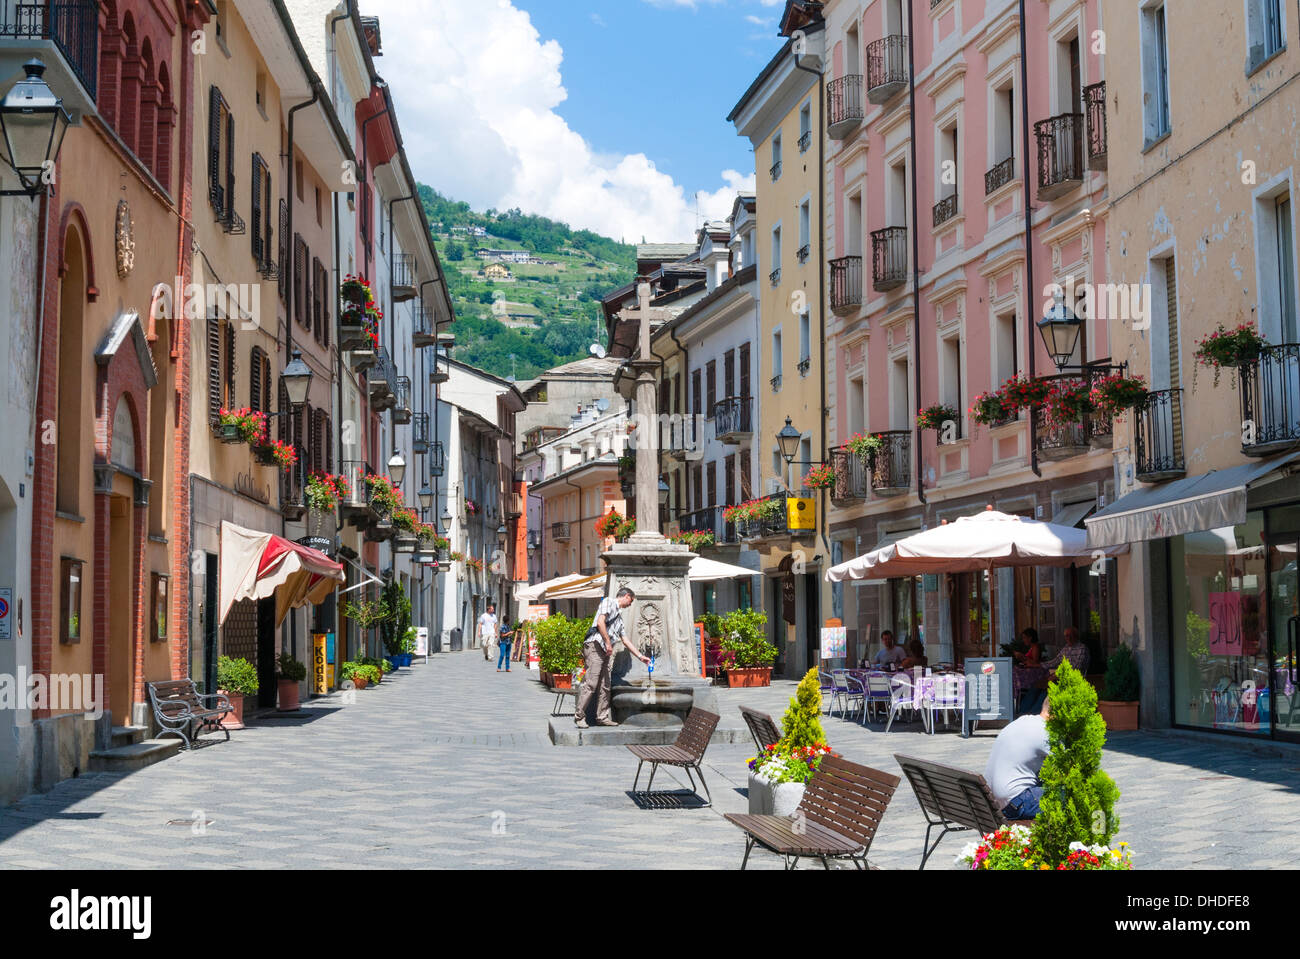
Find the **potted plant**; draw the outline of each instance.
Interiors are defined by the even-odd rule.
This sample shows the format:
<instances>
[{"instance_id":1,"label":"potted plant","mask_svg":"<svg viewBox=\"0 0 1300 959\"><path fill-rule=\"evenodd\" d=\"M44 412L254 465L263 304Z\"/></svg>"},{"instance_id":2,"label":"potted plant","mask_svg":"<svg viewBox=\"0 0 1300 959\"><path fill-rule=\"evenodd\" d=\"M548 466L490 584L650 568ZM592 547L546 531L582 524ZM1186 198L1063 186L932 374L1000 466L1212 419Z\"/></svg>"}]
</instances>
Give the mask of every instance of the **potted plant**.
<instances>
[{"instance_id":1,"label":"potted plant","mask_svg":"<svg viewBox=\"0 0 1300 959\"><path fill-rule=\"evenodd\" d=\"M802 480L803 486L809 489L817 490L830 488L834 484L836 476L835 468L828 464L821 464L812 467Z\"/></svg>"},{"instance_id":2,"label":"potted plant","mask_svg":"<svg viewBox=\"0 0 1300 959\"><path fill-rule=\"evenodd\" d=\"M535 630L542 681L549 687L562 689L571 688L573 671L583 665L582 650L588 627L586 618L570 619L560 612L535 623Z\"/></svg>"},{"instance_id":3,"label":"potted plant","mask_svg":"<svg viewBox=\"0 0 1300 959\"><path fill-rule=\"evenodd\" d=\"M381 516L391 516L402 504L401 493L387 477L374 474L367 474L364 480L371 493L370 502L373 509Z\"/></svg>"},{"instance_id":4,"label":"potted plant","mask_svg":"<svg viewBox=\"0 0 1300 959\"><path fill-rule=\"evenodd\" d=\"M866 462L873 458L884 446L884 437L878 434L865 434L858 433L846 440L844 446L856 457L861 461Z\"/></svg>"},{"instance_id":5,"label":"potted plant","mask_svg":"<svg viewBox=\"0 0 1300 959\"><path fill-rule=\"evenodd\" d=\"M1108 659L1103 696L1097 704L1108 731L1134 731L1138 729L1138 717L1140 685L1137 663L1129 646L1121 643Z\"/></svg>"},{"instance_id":6,"label":"potted plant","mask_svg":"<svg viewBox=\"0 0 1300 959\"><path fill-rule=\"evenodd\" d=\"M365 677L359 672L360 668L359 664L353 661L349 661L341 664L339 674L341 682L352 682L354 688L360 689L364 689L366 685Z\"/></svg>"},{"instance_id":7,"label":"potted plant","mask_svg":"<svg viewBox=\"0 0 1300 959\"><path fill-rule=\"evenodd\" d=\"M256 668L245 659L220 656L218 660L218 672L217 681L218 691L228 699L232 708L231 714L221 722L222 727L228 729L244 729L243 718L244 697L257 694L259 685Z\"/></svg>"},{"instance_id":8,"label":"potted plant","mask_svg":"<svg viewBox=\"0 0 1300 959\"><path fill-rule=\"evenodd\" d=\"M777 649L766 640L763 629L767 621L766 613L752 609L734 610L722 617L719 627L720 631L721 660L725 668L729 688L770 686L771 666L778 653Z\"/></svg>"},{"instance_id":9,"label":"potted plant","mask_svg":"<svg viewBox=\"0 0 1300 959\"><path fill-rule=\"evenodd\" d=\"M229 444L247 443L254 446L266 445L267 429L267 419L264 413L246 407L233 410L221 408L218 414L217 436L222 443Z\"/></svg>"},{"instance_id":10,"label":"potted plant","mask_svg":"<svg viewBox=\"0 0 1300 959\"><path fill-rule=\"evenodd\" d=\"M300 707L300 684L307 676L307 667L288 653L282 653L278 659L278 671L277 685L278 697L278 712L296 712Z\"/></svg>"},{"instance_id":11,"label":"potted plant","mask_svg":"<svg viewBox=\"0 0 1300 959\"><path fill-rule=\"evenodd\" d=\"M951 406L939 404L922 409L917 415L916 424L919 429L930 430L941 433L945 429L945 424L951 422L955 424L959 424L959 415L957 409Z\"/></svg>"},{"instance_id":12,"label":"potted plant","mask_svg":"<svg viewBox=\"0 0 1300 959\"><path fill-rule=\"evenodd\" d=\"M1214 385L1218 387L1222 368L1226 367L1234 371L1257 362L1267 342L1251 323L1243 323L1231 330L1226 329L1221 322L1212 333L1198 341L1195 353L1194 382L1195 389L1195 371L1202 365L1214 370Z\"/></svg>"},{"instance_id":13,"label":"potted plant","mask_svg":"<svg viewBox=\"0 0 1300 959\"><path fill-rule=\"evenodd\" d=\"M1090 399L1095 410L1108 418L1112 418L1129 410L1145 406L1149 395L1147 384L1141 376L1128 377L1115 373L1098 379L1093 383Z\"/></svg>"},{"instance_id":14,"label":"potted plant","mask_svg":"<svg viewBox=\"0 0 1300 959\"><path fill-rule=\"evenodd\" d=\"M382 598L373 600L363 598L355 601L345 600L339 604L339 609L342 615L356 623L364 639L369 631L378 628L390 618L393 614Z\"/></svg>"},{"instance_id":15,"label":"potted plant","mask_svg":"<svg viewBox=\"0 0 1300 959\"><path fill-rule=\"evenodd\" d=\"M619 527L625 520L612 506L610 511L599 518L594 525L594 529L598 537L603 539L615 537Z\"/></svg>"},{"instance_id":16,"label":"potted plant","mask_svg":"<svg viewBox=\"0 0 1300 959\"><path fill-rule=\"evenodd\" d=\"M1001 388L1000 393L1004 406L1010 414L1025 410L1033 411L1044 403L1050 389L1049 381L1041 378L1031 378L1017 375L1006 381Z\"/></svg>"},{"instance_id":17,"label":"potted plant","mask_svg":"<svg viewBox=\"0 0 1300 959\"><path fill-rule=\"evenodd\" d=\"M818 767L823 756L834 755L825 741L825 734L820 722L820 715L822 702L817 669L810 670L800 682L783 719L784 735L779 742L768 747L767 752L748 760L748 801L750 814L790 816L794 814L804 795L806 784Z\"/></svg>"},{"instance_id":18,"label":"potted plant","mask_svg":"<svg viewBox=\"0 0 1300 959\"><path fill-rule=\"evenodd\" d=\"M975 398L969 412L972 421L978 424L989 426L1002 424L1014 417L1018 411L1014 408L1008 406L1007 401L1001 391L990 391L981 394Z\"/></svg>"},{"instance_id":19,"label":"potted plant","mask_svg":"<svg viewBox=\"0 0 1300 959\"><path fill-rule=\"evenodd\" d=\"M400 581L394 578L385 585L381 595L381 600L390 614L379 623L381 638L387 655L394 666L407 665L402 659L402 647L405 635L410 626L411 610L411 603Z\"/></svg>"}]
</instances>

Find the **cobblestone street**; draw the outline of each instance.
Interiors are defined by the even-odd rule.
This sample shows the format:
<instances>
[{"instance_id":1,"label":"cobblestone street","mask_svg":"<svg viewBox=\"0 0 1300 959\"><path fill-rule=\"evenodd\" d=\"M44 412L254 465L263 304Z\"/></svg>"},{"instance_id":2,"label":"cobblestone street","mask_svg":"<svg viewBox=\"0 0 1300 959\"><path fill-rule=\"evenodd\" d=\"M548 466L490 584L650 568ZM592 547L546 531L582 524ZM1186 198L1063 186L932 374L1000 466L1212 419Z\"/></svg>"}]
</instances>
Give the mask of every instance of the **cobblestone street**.
<instances>
[{"instance_id":1,"label":"cobblestone street","mask_svg":"<svg viewBox=\"0 0 1300 959\"><path fill-rule=\"evenodd\" d=\"M642 810L628 793L637 763L623 747L555 747L544 733L553 698L525 669L499 674L473 650L438 656L401 672L346 704L341 694L309 704L310 719L256 721L246 730L130 775L88 773L0 811L0 864L6 867L147 868L184 863L197 867L330 867L737 868L744 848L740 832L722 819L724 812L745 811L745 765L753 743L711 746L705 758L714 807ZM1300 803L1296 796L1298 758L1271 758L1240 749L1132 732L1111 737L1104 765L1120 786L1121 835L1136 848L1135 867L1290 867L1300 856ZM927 737L916 723L885 732L826 717L830 744L852 760L897 773L893 752L908 753L981 771L995 734L984 730L967 742L951 731ZM881 868L915 869L919 861L925 825L910 787L904 780L882 822L870 859ZM741 702L781 717L795 684L779 680L770 690L718 690L725 724L735 725ZM965 838L946 838L929 868L948 869ZM166 822L196 816L212 821L203 834ZM750 868L779 868L778 858L756 852ZM671 787L672 770L661 770L655 786Z\"/></svg>"}]
</instances>

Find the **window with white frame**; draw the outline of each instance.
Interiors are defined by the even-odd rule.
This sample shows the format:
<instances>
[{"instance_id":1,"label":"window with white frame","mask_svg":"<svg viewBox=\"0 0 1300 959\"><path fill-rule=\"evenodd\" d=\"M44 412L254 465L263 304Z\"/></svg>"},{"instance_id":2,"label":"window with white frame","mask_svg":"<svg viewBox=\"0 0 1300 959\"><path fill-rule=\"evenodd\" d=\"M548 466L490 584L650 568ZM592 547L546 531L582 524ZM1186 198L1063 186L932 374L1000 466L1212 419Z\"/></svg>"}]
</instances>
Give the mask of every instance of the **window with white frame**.
<instances>
[{"instance_id":1,"label":"window with white frame","mask_svg":"<svg viewBox=\"0 0 1300 959\"><path fill-rule=\"evenodd\" d=\"M1292 196L1289 183L1284 183L1256 196L1256 252L1260 287L1259 291L1260 333L1272 343L1300 343L1300 320L1297 303L1297 261Z\"/></svg>"},{"instance_id":2,"label":"window with white frame","mask_svg":"<svg viewBox=\"0 0 1300 959\"><path fill-rule=\"evenodd\" d=\"M811 118L811 103L807 102L800 108L800 117L799 121L800 129L800 137L799 142L800 152L804 153L810 148L812 139Z\"/></svg>"},{"instance_id":3,"label":"window with white frame","mask_svg":"<svg viewBox=\"0 0 1300 959\"><path fill-rule=\"evenodd\" d=\"M1015 127L1015 94L1013 77L1006 77L992 91L989 146L991 151L990 162L990 169L995 168L1014 157L1016 136ZM1014 169L1007 171L1010 175L997 179L1003 182L1009 181L1014 175ZM998 181L993 188L1002 184Z\"/></svg>"},{"instance_id":4,"label":"window with white frame","mask_svg":"<svg viewBox=\"0 0 1300 959\"><path fill-rule=\"evenodd\" d=\"M811 345L811 333L810 312L806 310L799 315L800 335L800 360L799 367L801 375L807 375L810 369Z\"/></svg>"},{"instance_id":5,"label":"window with white frame","mask_svg":"<svg viewBox=\"0 0 1300 959\"><path fill-rule=\"evenodd\" d=\"M942 404L957 410L956 422L960 430L961 412L964 408L963 395L961 345L960 334L955 332L942 339L940 346L941 366L940 395Z\"/></svg>"},{"instance_id":6,"label":"window with white frame","mask_svg":"<svg viewBox=\"0 0 1300 959\"><path fill-rule=\"evenodd\" d=\"M890 387L890 429L895 430L906 430L910 428L913 417L910 395L910 365L908 356L904 355L894 359L891 364Z\"/></svg>"},{"instance_id":7,"label":"window with white frame","mask_svg":"<svg viewBox=\"0 0 1300 959\"><path fill-rule=\"evenodd\" d=\"M851 436L861 433L865 430L865 418L866 398L865 383L862 376L857 376L849 380L847 419L847 434Z\"/></svg>"},{"instance_id":8,"label":"window with white frame","mask_svg":"<svg viewBox=\"0 0 1300 959\"><path fill-rule=\"evenodd\" d=\"M779 327L772 332L772 369L773 385L774 389L780 389L780 380L783 370L782 343L782 333Z\"/></svg>"},{"instance_id":9,"label":"window with white frame","mask_svg":"<svg viewBox=\"0 0 1300 959\"><path fill-rule=\"evenodd\" d=\"M782 137L779 132L772 138L771 145L771 160L772 164L770 170L771 179L775 181L780 178L782 170Z\"/></svg>"},{"instance_id":10,"label":"window with white frame","mask_svg":"<svg viewBox=\"0 0 1300 959\"><path fill-rule=\"evenodd\" d=\"M1281 0L1247 0L1247 31L1248 53L1246 72L1250 73L1286 47L1285 36L1284 6Z\"/></svg>"},{"instance_id":11,"label":"window with white frame","mask_svg":"<svg viewBox=\"0 0 1300 959\"><path fill-rule=\"evenodd\" d=\"M1149 4L1141 12L1140 38L1142 54L1144 131L1145 145L1149 146L1171 132L1171 116L1169 92L1169 68L1166 5L1162 2Z\"/></svg>"},{"instance_id":12,"label":"window with white frame","mask_svg":"<svg viewBox=\"0 0 1300 959\"><path fill-rule=\"evenodd\" d=\"M782 262L782 226L778 224L772 229L771 244L771 269L769 276L772 284L780 283Z\"/></svg>"},{"instance_id":13,"label":"window with white frame","mask_svg":"<svg viewBox=\"0 0 1300 959\"><path fill-rule=\"evenodd\" d=\"M1013 310L995 316L993 323L993 388L999 388L1004 383L1017 375L1019 366L1017 327L1017 313Z\"/></svg>"},{"instance_id":14,"label":"window with white frame","mask_svg":"<svg viewBox=\"0 0 1300 959\"><path fill-rule=\"evenodd\" d=\"M801 202L799 209L799 256L800 262L805 262L809 256L811 227L810 212L810 199L806 199Z\"/></svg>"}]
</instances>

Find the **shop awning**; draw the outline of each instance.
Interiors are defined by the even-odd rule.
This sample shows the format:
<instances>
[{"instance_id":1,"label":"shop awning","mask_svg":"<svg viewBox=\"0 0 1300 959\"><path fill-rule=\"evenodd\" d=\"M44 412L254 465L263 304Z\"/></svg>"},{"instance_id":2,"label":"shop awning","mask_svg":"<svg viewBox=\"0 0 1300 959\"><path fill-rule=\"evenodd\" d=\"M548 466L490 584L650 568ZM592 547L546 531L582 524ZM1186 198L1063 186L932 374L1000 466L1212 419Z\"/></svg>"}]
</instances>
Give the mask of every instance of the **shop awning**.
<instances>
[{"instance_id":1,"label":"shop awning","mask_svg":"<svg viewBox=\"0 0 1300 959\"><path fill-rule=\"evenodd\" d=\"M1068 527L1078 527L1080 522L1084 520L1096 507L1095 501L1090 500L1063 506L1053 517L1051 522L1056 525Z\"/></svg>"},{"instance_id":2,"label":"shop awning","mask_svg":"<svg viewBox=\"0 0 1300 959\"><path fill-rule=\"evenodd\" d=\"M274 596L276 600L276 626L280 625L291 609L320 603L344 581L343 566L317 551L270 533L257 532L223 521L220 532L220 622L224 622L236 602L248 599L262 599Z\"/></svg>"},{"instance_id":3,"label":"shop awning","mask_svg":"<svg viewBox=\"0 0 1300 959\"><path fill-rule=\"evenodd\" d=\"M584 578L579 572L565 575L537 584L519 587L516 591L516 598L527 601L537 601L549 589L562 585L571 583Z\"/></svg>"},{"instance_id":4,"label":"shop awning","mask_svg":"<svg viewBox=\"0 0 1300 959\"><path fill-rule=\"evenodd\" d=\"M745 578L762 575L762 571L721 562L698 556L691 560L688 569L688 580L694 582L706 582L726 579Z\"/></svg>"},{"instance_id":5,"label":"shop awning","mask_svg":"<svg viewBox=\"0 0 1300 959\"><path fill-rule=\"evenodd\" d=\"M580 575L576 578L571 578L566 582L553 586L545 590L539 598L543 601L550 601L560 599L575 599L604 598L606 591L607 575L603 573L585 577Z\"/></svg>"},{"instance_id":6,"label":"shop awning","mask_svg":"<svg viewBox=\"0 0 1300 959\"><path fill-rule=\"evenodd\" d=\"M1247 510L1247 491L1249 487L1300 457L1300 452L1292 452L1280 457L1257 463L1249 463L1131 492L1086 520L1089 548L1103 548L1116 544L1154 540L1196 532L1233 527L1245 522Z\"/></svg>"},{"instance_id":7,"label":"shop awning","mask_svg":"<svg viewBox=\"0 0 1300 959\"><path fill-rule=\"evenodd\" d=\"M994 511L990 509L919 533L831 568L826 575L830 582L864 579L883 579L924 574L972 572L1012 567L1084 565L1093 561L1094 553L1087 547L1085 531ZM1108 556L1125 551L1128 547L1112 547L1104 551Z\"/></svg>"}]
</instances>

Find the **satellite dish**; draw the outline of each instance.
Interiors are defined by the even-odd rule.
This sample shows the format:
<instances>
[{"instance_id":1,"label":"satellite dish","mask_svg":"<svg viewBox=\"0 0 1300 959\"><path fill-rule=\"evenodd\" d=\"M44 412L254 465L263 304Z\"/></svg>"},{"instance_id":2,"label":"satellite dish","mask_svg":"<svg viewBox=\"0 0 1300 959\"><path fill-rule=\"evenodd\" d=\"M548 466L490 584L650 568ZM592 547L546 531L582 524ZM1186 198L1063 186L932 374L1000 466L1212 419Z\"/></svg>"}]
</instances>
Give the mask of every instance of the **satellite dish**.
<instances>
[{"instance_id":1,"label":"satellite dish","mask_svg":"<svg viewBox=\"0 0 1300 959\"><path fill-rule=\"evenodd\" d=\"M599 344L593 344L589 350L592 355L598 358L606 358L606 351L604 347Z\"/></svg>"},{"instance_id":2,"label":"satellite dish","mask_svg":"<svg viewBox=\"0 0 1300 959\"><path fill-rule=\"evenodd\" d=\"M607 411L610 406L610 400L601 398L595 402L596 409L602 413Z\"/></svg>"}]
</instances>

